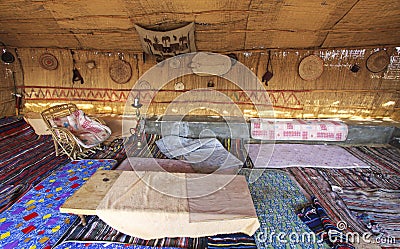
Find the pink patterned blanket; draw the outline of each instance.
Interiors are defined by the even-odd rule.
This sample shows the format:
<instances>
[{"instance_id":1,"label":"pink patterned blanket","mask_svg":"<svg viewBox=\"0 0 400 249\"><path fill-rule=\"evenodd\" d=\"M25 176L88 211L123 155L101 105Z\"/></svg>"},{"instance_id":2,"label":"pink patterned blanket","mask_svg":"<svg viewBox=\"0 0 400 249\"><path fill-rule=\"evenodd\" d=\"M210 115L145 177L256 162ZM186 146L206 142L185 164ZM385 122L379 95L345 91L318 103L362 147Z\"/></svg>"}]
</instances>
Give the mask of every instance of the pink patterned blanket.
<instances>
[{"instance_id":1,"label":"pink patterned blanket","mask_svg":"<svg viewBox=\"0 0 400 249\"><path fill-rule=\"evenodd\" d=\"M90 148L99 144L105 141L111 134L110 128L100 123L93 120L84 114L83 110L78 110L70 115L62 118L55 118L53 121L54 125L58 127L62 127L66 128L72 132L75 136L75 139L79 145L85 148Z\"/></svg>"},{"instance_id":2,"label":"pink patterned blanket","mask_svg":"<svg viewBox=\"0 0 400 249\"><path fill-rule=\"evenodd\" d=\"M346 124L340 121L330 120L311 119L307 120L297 119L269 119L251 118L251 137L255 139L270 140L303 140L326 141L345 141L348 134L348 128Z\"/></svg>"}]
</instances>

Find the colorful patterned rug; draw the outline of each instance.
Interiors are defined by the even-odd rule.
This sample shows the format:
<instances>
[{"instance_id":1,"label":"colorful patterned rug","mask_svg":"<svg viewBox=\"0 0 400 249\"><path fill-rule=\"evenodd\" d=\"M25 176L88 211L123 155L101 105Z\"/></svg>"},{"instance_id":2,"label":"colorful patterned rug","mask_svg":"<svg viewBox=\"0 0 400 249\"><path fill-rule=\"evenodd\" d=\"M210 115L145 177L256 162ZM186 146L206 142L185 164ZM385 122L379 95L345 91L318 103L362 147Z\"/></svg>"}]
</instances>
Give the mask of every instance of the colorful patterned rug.
<instances>
[{"instance_id":1,"label":"colorful patterned rug","mask_svg":"<svg viewBox=\"0 0 400 249\"><path fill-rule=\"evenodd\" d=\"M389 146L377 147L362 146L342 147L352 154L370 165L376 169L374 170L382 171L395 175L400 175L400 149L393 146L387 145Z\"/></svg>"},{"instance_id":2,"label":"colorful patterned rug","mask_svg":"<svg viewBox=\"0 0 400 249\"><path fill-rule=\"evenodd\" d=\"M129 248L137 246L141 246L163 248L195 248L199 249L204 248L240 248L245 249L256 248L256 246L254 238L243 234L237 234L221 235L196 238L165 238L154 240L145 240L124 234L110 227L96 216L90 216L87 220L87 225L83 227L80 225L80 221L77 219L71 227L58 242L54 248L60 249L67 248L80 248L81 245L87 245L83 248L93 247L91 246L101 244L107 248L118 248L122 245ZM114 246L108 247L109 244Z\"/></svg>"},{"instance_id":3,"label":"colorful patterned rug","mask_svg":"<svg viewBox=\"0 0 400 249\"><path fill-rule=\"evenodd\" d=\"M248 180L254 183L249 183L249 187L261 226L259 230L255 233L257 248L272 248L276 249L297 248L325 248L325 244L319 244L315 241L309 241L302 239L302 236L313 232L299 218L295 212L309 202L299 187L290 177L287 173L278 170L242 169L241 174L245 175Z\"/></svg>"},{"instance_id":4,"label":"colorful patterned rug","mask_svg":"<svg viewBox=\"0 0 400 249\"><path fill-rule=\"evenodd\" d=\"M343 188L341 192L338 193L354 217L355 217L364 224L372 234L376 235L381 245L392 246L396 245L400 247L400 190L376 189Z\"/></svg>"},{"instance_id":5,"label":"colorful patterned rug","mask_svg":"<svg viewBox=\"0 0 400 249\"><path fill-rule=\"evenodd\" d=\"M123 142L124 144L124 139L122 138L119 138L115 139L109 143L103 145L103 149L101 150L97 150L93 152L90 152L83 158L88 159L113 159L117 161L117 165L119 164L126 159L126 154L125 152Z\"/></svg>"},{"instance_id":6,"label":"colorful patterned rug","mask_svg":"<svg viewBox=\"0 0 400 249\"><path fill-rule=\"evenodd\" d=\"M253 162L255 168L275 168L298 167L330 168L368 168L369 165L351 154L341 147L333 145L321 145L299 144L249 144L249 155Z\"/></svg>"},{"instance_id":7,"label":"colorful patterned rug","mask_svg":"<svg viewBox=\"0 0 400 249\"><path fill-rule=\"evenodd\" d=\"M77 216L61 213L59 212L59 208L65 201L70 196L98 169L110 169L115 166L116 160L82 160L80 161L73 161L52 174L30 190L20 199L16 203L0 214L0 247L5 249L22 248L33 248L37 249L42 248L50 249L70 226L75 220Z\"/></svg>"},{"instance_id":8,"label":"colorful patterned rug","mask_svg":"<svg viewBox=\"0 0 400 249\"><path fill-rule=\"evenodd\" d=\"M161 247L198 248L205 248L205 246L212 248L256 248L254 238L243 234L223 235L198 238L167 238L156 240L152 240L148 241L126 235L112 228L103 222L97 216L92 216L87 220L88 224L83 228L77 220L59 241L56 248L88 248L84 245L96 248L100 244L102 249L104 245L107 248L118 248L123 244L125 249L126 246L136 248L142 246ZM107 145L108 149L104 151L89 155L92 157L107 156L107 150L114 151L118 149L117 158L122 158L127 155L123 152L126 151L128 155L139 157L151 157L163 159L167 159L167 157L161 153L155 142L162 137L152 134L148 134L143 138L142 142L147 144L147 148L138 148L133 136L125 139L115 140L113 145ZM221 142L227 150L242 158L246 158L243 148L244 144L242 140L238 139L223 139ZM251 160L247 159L247 164L251 166ZM121 151L118 150L125 145Z\"/></svg>"},{"instance_id":9,"label":"colorful patterned rug","mask_svg":"<svg viewBox=\"0 0 400 249\"><path fill-rule=\"evenodd\" d=\"M398 237L399 231L393 229L400 226L400 221L398 216L399 210L397 204L393 204L392 197L384 198L377 197L381 194L389 191L390 195L397 193L400 189L400 150L392 146L378 147L357 146L355 147L343 147L348 151L372 167L365 169L322 169L300 168L289 168L287 169L308 194L316 196L334 222L345 222L349 229L360 234L370 232L377 226L384 228L388 228L386 232L387 236ZM383 207L388 207L398 213L394 217L386 213L386 208ZM366 192L375 197L367 197ZM371 224L371 220L377 224ZM382 207L378 209L372 207ZM375 222L373 217L377 217ZM399 242L400 238L395 241Z\"/></svg>"},{"instance_id":10,"label":"colorful patterned rug","mask_svg":"<svg viewBox=\"0 0 400 249\"><path fill-rule=\"evenodd\" d=\"M79 220L77 220L58 242L55 248L65 248L65 244L69 244L73 243L80 244L94 244L102 242L104 245L108 243L129 245L136 246L162 247L183 248L205 248L207 242L206 238L166 238L154 240L145 240L124 234L111 227L101 220L96 216L89 216L87 219L87 226L81 226Z\"/></svg>"},{"instance_id":11,"label":"colorful patterned rug","mask_svg":"<svg viewBox=\"0 0 400 249\"><path fill-rule=\"evenodd\" d=\"M317 238L323 240L333 249L355 249L353 245L349 241L344 232L341 228L339 228L332 222L330 218L326 213L325 209L321 206L317 199L314 197L311 204L301 209L298 215L301 220L316 234Z\"/></svg>"},{"instance_id":12,"label":"colorful patterned rug","mask_svg":"<svg viewBox=\"0 0 400 249\"><path fill-rule=\"evenodd\" d=\"M0 127L6 125L6 124L14 122L20 119L22 119L22 117L12 116L8 116L10 117L4 117L0 118Z\"/></svg>"},{"instance_id":13,"label":"colorful patterned rug","mask_svg":"<svg viewBox=\"0 0 400 249\"><path fill-rule=\"evenodd\" d=\"M119 243L106 243L108 244L102 243L86 243L70 242L66 242L54 248L61 249L156 249L161 247L141 246L139 245L134 245ZM167 247L162 247L164 249L177 249L179 248Z\"/></svg>"},{"instance_id":14,"label":"colorful patterned rug","mask_svg":"<svg viewBox=\"0 0 400 249\"><path fill-rule=\"evenodd\" d=\"M36 184L66 163L70 161L66 156L56 156L53 142L50 136L40 136L36 135L33 129L22 119L15 119L0 126L0 213L12 204L25 193Z\"/></svg>"}]
</instances>

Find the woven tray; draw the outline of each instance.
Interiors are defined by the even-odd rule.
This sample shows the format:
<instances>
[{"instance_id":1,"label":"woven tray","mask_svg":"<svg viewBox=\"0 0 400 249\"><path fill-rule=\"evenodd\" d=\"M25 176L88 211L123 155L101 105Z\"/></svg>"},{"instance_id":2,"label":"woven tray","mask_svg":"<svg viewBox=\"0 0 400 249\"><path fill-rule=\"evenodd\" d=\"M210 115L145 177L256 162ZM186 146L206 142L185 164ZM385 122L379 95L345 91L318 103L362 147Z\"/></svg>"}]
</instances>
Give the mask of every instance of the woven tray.
<instances>
[{"instance_id":1,"label":"woven tray","mask_svg":"<svg viewBox=\"0 0 400 249\"><path fill-rule=\"evenodd\" d=\"M128 82L131 79L132 75L132 69L130 63L122 60L117 60L111 63L109 70L111 79L115 82L119 84L124 84Z\"/></svg>"}]
</instances>

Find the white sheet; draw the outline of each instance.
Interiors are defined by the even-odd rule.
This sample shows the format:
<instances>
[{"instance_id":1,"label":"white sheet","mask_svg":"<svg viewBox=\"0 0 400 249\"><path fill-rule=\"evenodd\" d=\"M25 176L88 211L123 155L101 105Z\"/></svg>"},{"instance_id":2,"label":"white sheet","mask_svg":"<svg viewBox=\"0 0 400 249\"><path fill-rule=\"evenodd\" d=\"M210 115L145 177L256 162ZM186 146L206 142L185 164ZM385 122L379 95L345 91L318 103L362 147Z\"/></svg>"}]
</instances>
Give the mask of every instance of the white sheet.
<instances>
[{"instance_id":1,"label":"white sheet","mask_svg":"<svg viewBox=\"0 0 400 249\"><path fill-rule=\"evenodd\" d=\"M193 168L196 172L207 173L211 173L216 171L225 172L228 168L239 169L244 163L227 151L219 141L215 138L193 139L176 136L166 136L156 141L157 145L163 154L170 158L175 158L181 156L185 159L186 162L190 163ZM237 172L233 171L231 172L235 173Z\"/></svg>"},{"instance_id":2,"label":"white sheet","mask_svg":"<svg viewBox=\"0 0 400 249\"><path fill-rule=\"evenodd\" d=\"M258 229L259 223L248 188L243 189L243 176L233 176L236 180L224 187L230 194L230 198L220 199L217 207L219 211L212 215L212 220L209 214L214 212L216 207L211 201L215 192L211 193L211 197L193 202L192 211L189 206L188 194L186 186L188 177L185 173L143 172L139 173L142 179L138 177L137 172L126 171L122 173L97 208L96 212L99 217L112 227L126 234L144 239L153 239L167 237L195 237L234 233L243 233L251 235ZM215 175L207 180L224 185L228 175ZM193 185L189 187L191 194L196 195L204 190L200 185ZM200 182L192 181L193 177L197 179L202 176L190 174L191 184L195 184ZM191 212L197 212L201 215L195 215L191 221ZM200 180L204 184L209 185L206 180ZM240 199L244 199L248 201L236 202Z\"/></svg>"}]
</instances>

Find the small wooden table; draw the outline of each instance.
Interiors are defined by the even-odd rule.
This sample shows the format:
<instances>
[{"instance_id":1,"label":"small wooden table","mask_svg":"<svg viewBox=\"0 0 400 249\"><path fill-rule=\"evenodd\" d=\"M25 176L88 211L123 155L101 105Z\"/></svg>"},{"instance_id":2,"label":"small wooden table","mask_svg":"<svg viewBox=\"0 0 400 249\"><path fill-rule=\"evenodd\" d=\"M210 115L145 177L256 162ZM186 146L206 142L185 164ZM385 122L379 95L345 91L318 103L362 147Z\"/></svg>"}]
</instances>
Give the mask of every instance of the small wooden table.
<instances>
[{"instance_id":1,"label":"small wooden table","mask_svg":"<svg viewBox=\"0 0 400 249\"><path fill-rule=\"evenodd\" d=\"M112 227L124 233L144 239L150 239L168 237L197 237L241 232L252 235L260 226L247 184L244 176L213 174L173 173L144 171L140 172L140 178L134 171L99 170L77 191L60 207L60 212L76 214L81 218L82 224L86 225L84 215L98 215L101 219ZM127 220L136 221L126 223Z\"/></svg>"},{"instance_id":2,"label":"small wooden table","mask_svg":"<svg viewBox=\"0 0 400 249\"><path fill-rule=\"evenodd\" d=\"M61 213L70 213L78 215L81 219L82 224L86 226L86 221L84 215L96 215L96 209L98 205L108 192L111 187L121 174L124 171L114 170L98 170L89 178L87 182L82 185L80 189L79 189L70 197L67 200L59 209Z\"/></svg>"}]
</instances>

